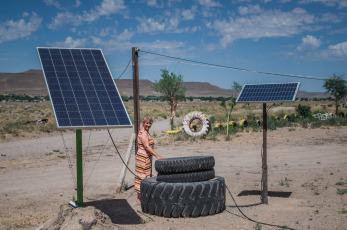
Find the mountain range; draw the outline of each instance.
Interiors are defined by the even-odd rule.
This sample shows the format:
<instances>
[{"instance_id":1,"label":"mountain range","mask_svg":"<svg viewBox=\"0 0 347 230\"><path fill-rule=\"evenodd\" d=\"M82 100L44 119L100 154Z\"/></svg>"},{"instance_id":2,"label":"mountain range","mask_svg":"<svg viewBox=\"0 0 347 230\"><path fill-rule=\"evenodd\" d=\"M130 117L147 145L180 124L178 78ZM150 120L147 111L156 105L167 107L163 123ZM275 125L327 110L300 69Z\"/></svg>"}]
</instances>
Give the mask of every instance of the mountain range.
<instances>
[{"instance_id":1,"label":"mountain range","mask_svg":"<svg viewBox=\"0 0 347 230\"><path fill-rule=\"evenodd\" d=\"M0 73L0 94L24 94L32 96L46 96L48 93L42 70L37 70L32 69L19 73ZM193 97L205 96L220 97L218 96L229 97L236 94L232 89L224 89L206 82L185 82L183 83L186 88L186 96L195 96ZM126 96L131 96L133 93L133 79L118 79L120 80L115 80L117 87L121 95ZM158 96L159 94L151 89L152 82L148 80L139 80L140 95L147 96L153 95ZM313 92L299 91L297 97L302 98L324 98L329 96L329 93L319 92Z\"/></svg>"}]
</instances>

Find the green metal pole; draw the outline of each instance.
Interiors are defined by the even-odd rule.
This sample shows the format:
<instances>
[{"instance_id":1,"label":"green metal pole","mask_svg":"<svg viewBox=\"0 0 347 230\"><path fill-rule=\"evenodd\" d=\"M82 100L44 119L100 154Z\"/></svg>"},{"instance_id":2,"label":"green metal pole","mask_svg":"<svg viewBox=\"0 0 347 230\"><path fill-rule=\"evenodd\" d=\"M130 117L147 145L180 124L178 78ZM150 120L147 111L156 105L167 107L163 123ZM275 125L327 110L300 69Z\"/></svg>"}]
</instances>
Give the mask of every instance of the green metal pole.
<instances>
[{"instance_id":1,"label":"green metal pole","mask_svg":"<svg viewBox=\"0 0 347 230\"><path fill-rule=\"evenodd\" d=\"M80 206L84 205L83 204L83 178L82 159L82 130L78 129L76 129L76 156L77 174L77 204Z\"/></svg>"}]
</instances>

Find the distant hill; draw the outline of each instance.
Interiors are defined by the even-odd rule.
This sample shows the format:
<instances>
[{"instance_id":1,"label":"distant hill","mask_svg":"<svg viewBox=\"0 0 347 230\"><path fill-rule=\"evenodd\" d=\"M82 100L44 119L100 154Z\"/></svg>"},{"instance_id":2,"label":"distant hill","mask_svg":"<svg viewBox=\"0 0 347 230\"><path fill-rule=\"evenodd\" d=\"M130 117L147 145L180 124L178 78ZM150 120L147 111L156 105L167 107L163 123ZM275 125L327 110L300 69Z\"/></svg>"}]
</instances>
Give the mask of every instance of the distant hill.
<instances>
[{"instance_id":1,"label":"distant hill","mask_svg":"<svg viewBox=\"0 0 347 230\"><path fill-rule=\"evenodd\" d=\"M33 96L44 96L48 95L46 86L43 75L42 70L31 70L33 69L20 73L0 73L0 94L7 94L11 93L16 94L25 94ZM234 95L234 91L230 89L224 89L210 84L205 82L184 82L184 84L187 89L186 96L210 96L215 97L222 96L226 97ZM120 79L115 81L118 89L121 95L126 96L131 96L133 93L132 85L133 83L132 79ZM140 80L139 87L140 85L140 95L146 96L153 95L160 95L149 88L152 82L148 80ZM313 92L299 91L298 96L299 98L303 97L308 98L324 98L329 96L329 94L320 92Z\"/></svg>"}]
</instances>

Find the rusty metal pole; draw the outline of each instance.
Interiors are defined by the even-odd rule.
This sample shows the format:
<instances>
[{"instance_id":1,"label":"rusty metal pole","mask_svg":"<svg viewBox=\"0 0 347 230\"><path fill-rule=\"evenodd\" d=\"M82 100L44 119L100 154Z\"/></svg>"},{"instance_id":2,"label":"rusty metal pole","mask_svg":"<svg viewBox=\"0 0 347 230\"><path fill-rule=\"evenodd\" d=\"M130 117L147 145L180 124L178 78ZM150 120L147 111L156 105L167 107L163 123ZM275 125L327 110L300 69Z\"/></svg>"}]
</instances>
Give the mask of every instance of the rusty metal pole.
<instances>
[{"instance_id":1,"label":"rusty metal pole","mask_svg":"<svg viewBox=\"0 0 347 230\"><path fill-rule=\"evenodd\" d=\"M134 110L134 131L137 137L140 127L140 112L139 93L139 77L138 58L138 53L139 49L135 47L132 47L132 57L133 77L133 90ZM135 138L135 152L137 152L137 138Z\"/></svg>"},{"instance_id":2,"label":"rusty metal pole","mask_svg":"<svg viewBox=\"0 0 347 230\"><path fill-rule=\"evenodd\" d=\"M263 103L263 147L262 166L262 202L268 204L268 182L267 163L267 118L266 103Z\"/></svg>"}]
</instances>

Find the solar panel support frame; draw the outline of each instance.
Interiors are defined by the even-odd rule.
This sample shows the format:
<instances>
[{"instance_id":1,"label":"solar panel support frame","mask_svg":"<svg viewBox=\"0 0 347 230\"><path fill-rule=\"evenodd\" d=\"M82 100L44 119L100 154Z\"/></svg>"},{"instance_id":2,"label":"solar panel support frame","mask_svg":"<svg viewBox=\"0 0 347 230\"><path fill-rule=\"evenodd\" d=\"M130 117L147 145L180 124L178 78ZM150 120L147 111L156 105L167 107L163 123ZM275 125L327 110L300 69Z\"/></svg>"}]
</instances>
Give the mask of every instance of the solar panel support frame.
<instances>
[{"instance_id":1,"label":"solar panel support frame","mask_svg":"<svg viewBox=\"0 0 347 230\"><path fill-rule=\"evenodd\" d=\"M266 204L268 204L268 177L267 154L267 118L266 103L269 102L291 102L295 101L296 96L300 86L300 82L297 82L293 83L281 83L284 84L297 84L294 91L293 90L291 91L292 95L291 99L290 100L290 95L286 97L288 99L284 100L259 100L239 101L245 92L246 86L258 86L258 88L254 87L255 89L253 90L258 91L263 94L268 93L272 93L264 91L262 86L269 85L275 85L273 84L282 85L277 83L252 85L246 84L245 84L237 98L236 103L262 103L263 105L263 130L262 163L262 178L261 182L262 186L261 197L261 201ZM270 97L269 96L263 98L265 98L266 99Z\"/></svg>"},{"instance_id":2,"label":"solar panel support frame","mask_svg":"<svg viewBox=\"0 0 347 230\"><path fill-rule=\"evenodd\" d=\"M82 150L82 129L93 128L129 128L133 127L131 121L127 112L123 101L120 96L118 89L113 79L113 78L101 49L83 49L86 50L99 50L102 56L102 60L106 66L111 78L118 97L121 103L126 115L130 125L121 125L93 126L66 126L60 127L57 115L53 101L50 88L50 84L48 82L43 62L41 58L39 50L42 49L55 49L59 50L61 56L62 55L60 50L62 49L66 50L66 48L51 48L37 47L37 51L39 55L41 65L43 69L43 73L45 81L51 101L54 114L55 118L56 118L57 128L70 129L76 129L76 173L77 179L76 183L77 199L77 205L82 206L83 204L83 173ZM65 61L70 61L70 64L72 64L71 60L64 60L61 58L67 76L70 77L67 71L67 67ZM54 68L54 72L57 76L58 74L53 63L54 63L52 56L49 51L51 59L47 59L52 62ZM70 65L78 69L75 62L78 60L73 60L74 65ZM86 69L88 68L87 65L86 60L83 58ZM96 65L97 61L93 55L93 58ZM105 88L102 89L106 91L106 86L104 82L103 83ZM74 97L76 103L77 105L77 97ZM79 80L82 87L82 79ZM95 91L96 89L96 85L93 85ZM59 85L60 90L62 91L61 85ZM92 109L91 104L87 105ZM99 70L98 70L101 78L100 68ZM86 91L82 91L86 94L84 95L87 96ZM69 79L70 85L72 79ZM110 102L111 104L111 97L109 97ZM101 104L101 100L99 99L99 103ZM82 49L74 49L77 50L84 50ZM90 78L92 73L89 73ZM81 75L78 71L78 75ZM73 110L69 112L74 112ZM105 71L105 67L103 70ZM59 82L57 78L57 82ZM60 60L56 61L59 62ZM116 112L116 110L113 111Z\"/></svg>"},{"instance_id":3,"label":"solar panel support frame","mask_svg":"<svg viewBox=\"0 0 347 230\"><path fill-rule=\"evenodd\" d=\"M108 65L104 56L101 49L99 48L72 48L52 47L37 47L37 51L39 55L42 68L44 69L43 61L42 61L39 50L42 49L63 50L95 50L100 51L104 61L109 74L111 77L116 91L119 96L122 106L123 107L126 114L126 116L129 122L129 125L96 125L90 126L86 125L78 126L63 126L59 124L57 117L57 112L52 101L52 95L47 78L46 73L44 70L43 73L45 81L48 91L49 96L51 100L53 112L56 119L57 129L86 129L107 128L132 128L133 126L127 111L126 110L124 103L120 96L118 89L115 83Z\"/></svg>"}]
</instances>

